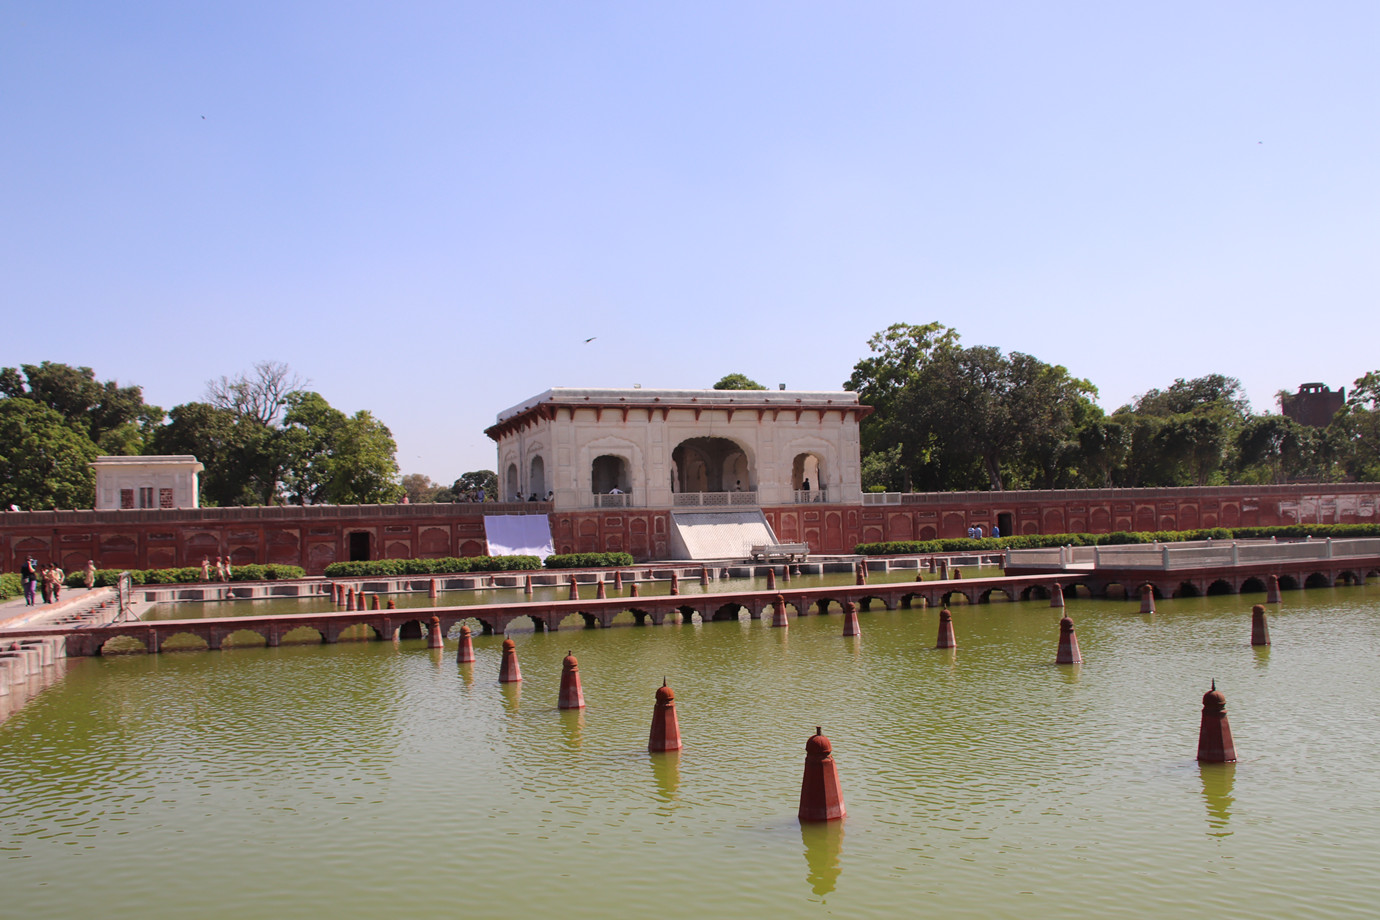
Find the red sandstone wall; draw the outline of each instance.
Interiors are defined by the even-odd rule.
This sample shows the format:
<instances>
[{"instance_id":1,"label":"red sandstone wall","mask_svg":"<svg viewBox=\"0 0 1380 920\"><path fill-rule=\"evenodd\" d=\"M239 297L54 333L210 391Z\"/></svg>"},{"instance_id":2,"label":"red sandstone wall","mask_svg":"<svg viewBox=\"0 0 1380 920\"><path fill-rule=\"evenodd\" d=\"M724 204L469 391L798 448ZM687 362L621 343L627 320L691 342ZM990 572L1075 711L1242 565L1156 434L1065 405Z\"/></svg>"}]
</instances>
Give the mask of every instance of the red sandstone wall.
<instances>
[{"instance_id":1,"label":"red sandstone wall","mask_svg":"<svg viewBox=\"0 0 1380 920\"><path fill-rule=\"evenodd\" d=\"M1004 534L1178 530L1215 527L1266 526L1298 523L1380 523L1380 484L1344 484L1332 486L1299 486L1116 490L1073 490L1057 492L984 492L907 496L915 504L848 506L812 505L765 509L768 519L781 542L807 541L815 553L851 552L858 543L965 537L969 527L980 525L989 534L993 525L1010 516Z\"/></svg>"},{"instance_id":2,"label":"red sandstone wall","mask_svg":"<svg viewBox=\"0 0 1380 920\"><path fill-rule=\"evenodd\" d=\"M468 505L291 508L231 508L166 511L42 512L0 514L0 567L15 572L25 556L32 555L41 562L56 561L68 572L83 568L91 558L102 568L158 568L199 565L203 557L229 556L233 564L270 563L301 565L311 574L320 574L331 562L349 560L351 534L367 535L370 559L476 556L488 554L482 515ZM525 505L488 504L483 511L500 514L531 510Z\"/></svg>"},{"instance_id":3,"label":"red sandstone wall","mask_svg":"<svg viewBox=\"0 0 1380 920\"><path fill-rule=\"evenodd\" d=\"M400 505L296 508L231 508L166 511L0 512L0 567L15 572L24 556L33 555L41 562L56 560L69 572L81 568L93 557L102 568L154 568L199 565L202 558L228 554L234 564L265 563L296 564L317 575L331 562L349 559L350 534L367 533L371 559L484 555L488 551L479 505ZM1006 514L1015 533L1100 532L1313 523L1380 523L1380 484L1366 484L1045 492L959 493L907 496L908 504L851 506L820 504L764 508L767 519L782 542L808 542L815 553L849 553L857 543L966 536L968 527L981 524L986 532ZM669 556L670 513L663 508L552 513L550 519L556 552L623 551L643 561ZM531 504L484 504L483 514L534 512Z\"/></svg>"},{"instance_id":4,"label":"red sandstone wall","mask_svg":"<svg viewBox=\"0 0 1380 920\"><path fill-rule=\"evenodd\" d=\"M551 518L555 552L559 554L583 552L628 552L638 561L667 558L670 551L670 516L667 510L628 509L616 510L552 513Z\"/></svg>"}]
</instances>

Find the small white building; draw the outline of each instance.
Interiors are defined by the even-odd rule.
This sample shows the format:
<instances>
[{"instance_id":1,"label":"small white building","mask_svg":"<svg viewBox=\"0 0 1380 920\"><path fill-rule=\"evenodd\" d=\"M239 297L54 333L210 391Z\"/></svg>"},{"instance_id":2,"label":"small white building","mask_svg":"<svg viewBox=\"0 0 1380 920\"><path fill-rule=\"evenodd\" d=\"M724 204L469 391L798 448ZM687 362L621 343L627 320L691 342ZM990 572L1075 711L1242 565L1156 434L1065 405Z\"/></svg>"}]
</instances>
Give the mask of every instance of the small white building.
<instances>
[{"instance_id":1,"label":"small white building","mask_svg":"<svg viewBox=\"0 0 1380 920\"><path fill-rule=\"evenodd\" d=\"M199 507L199 474L205 467L192 455L165 455L161 456L101 456L93 463L96 479L96 510L161 509L183 509Z\"/></svg>"},{"instance_id":2,"label":"small white building","mask_svg":"<svg viewBox=\"0 0 1380 920\"><path fill-rule=\"evenodd\" d=\"M817 502L861 504L859 421L873 410L859 403L857 393L843 391L586 389L554 388L502 412L486 432L497 444L500 499L551 498L557 511L597 508L678 508L778 505Z\"/></svg>"}]
</instances>

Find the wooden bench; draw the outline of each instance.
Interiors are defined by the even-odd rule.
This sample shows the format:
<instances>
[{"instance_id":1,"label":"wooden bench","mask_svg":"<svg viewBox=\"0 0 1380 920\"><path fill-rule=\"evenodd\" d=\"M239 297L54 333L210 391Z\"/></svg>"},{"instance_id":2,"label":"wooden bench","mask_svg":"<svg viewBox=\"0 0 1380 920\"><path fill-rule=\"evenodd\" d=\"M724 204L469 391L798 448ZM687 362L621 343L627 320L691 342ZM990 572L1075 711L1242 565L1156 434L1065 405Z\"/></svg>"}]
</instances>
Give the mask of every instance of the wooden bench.
<instances>
[{"instance_id":1,"label":"wooden bench","mask_svg":"<svg viewBox=\"0 0 1380 920\"><path fill-rule=\"evenodd\" d=\"M751 547L750 554L753 561L758 561L776 559L784 559L788 561L803 561L809 556L809 543L789 543L787 544L777 544L755 545Z\"/></svg>"}]
</instances>

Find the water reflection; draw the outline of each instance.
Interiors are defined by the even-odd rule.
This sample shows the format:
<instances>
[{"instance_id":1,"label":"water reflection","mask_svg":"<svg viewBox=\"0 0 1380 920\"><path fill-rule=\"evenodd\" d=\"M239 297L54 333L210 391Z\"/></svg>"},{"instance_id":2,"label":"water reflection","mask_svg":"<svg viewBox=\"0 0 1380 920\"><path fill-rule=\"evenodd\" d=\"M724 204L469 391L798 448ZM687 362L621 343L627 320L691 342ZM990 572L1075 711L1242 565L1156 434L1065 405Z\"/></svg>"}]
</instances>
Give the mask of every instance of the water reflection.
<instances>
[{"instance_id":1,"label":"water reflection","mask_svg":"<svg viewBox=\"0 0 1380 920\"><path fill-rule=\"evenodd\" d=\"M522 683L518 682L499 683L500 694L502 698L504 713L515 716L520 710L520 703Z\"/></svg>"},{"instance_id":2,"label":"water reflection","mask_svg":"<svg viewBox=\"0 0 1380 920\"><path fill-rule=\"evenodd\" d=\"M649 758L658 797L661 801L671 805L677 800L680 781L680 751L671 751L650 754Z\"/></svg>"},{"instance_id":3,"label":"water reflection","mask_svg":"<svg viewBox=\"0 0 1380 920\"><path fill-rule=\"evenodd\" d=\"M585 721L585 710L582 708L573 710L558 710L562 735L566 743L567 750L575 751L581 748L583 743L583 733Z\"/></svg>"},{"instance_id":4,"label":"water reflection","mask_svg":"<svg viewBox=\"0 0 1380 920\"><path fill-rule=\"evenodd\" d=\"M807 872L806 879L815 895L824 896L833 891L841 874L841 859L844 825L842 820L825 822L807 822L800 825Z\"/></svg>"},{"instance_id":5,"label":"water reflection","mask_svg":"<svg viewBox=\"0 0 1380 920\"><path fill-rule=\"evenodd\" d=\"M27 680L10 685L6 694L0 697L0 724L17 712L29 701L57 682L66 674L70 661L64 658L59 658L50 665L41 669L38 673L29 675Z\"/></svg>"},{"instance_id":6,"label":"water reflection","mask_svg":"<svg viewBox=\"0 0 1380 920\"><path fill-rule=\"evenodd\" d=\"M464 685L467 689L473 687L474 681L474 668L475 666L473 662L457 663L459 674Z\"/></svg>"},{"instance_id":7,"label":"water reflection","mask_svg":"<svg viewBox=\"0 0 1380 920\"><path fill-rule=\"evenodd\" d=\"M1202 786L1202 793L1206 807L1209 836L1226 837L1232 833L1227 827L1234 801L1233 791L1235 763L1200 763L1199 767Z\"/></svg>"},{"instance_id":8,"label":"water reflection","mask_svg":"<svg viewBox=\"0 0 1380 920\"><path fill-rule=\"evenodd\" d=\"M1263 671L1269 663L1270 650L1271 646L1267 645L1263 646L1252 646L1256 668Z\"/></svg>"}]
</instances>

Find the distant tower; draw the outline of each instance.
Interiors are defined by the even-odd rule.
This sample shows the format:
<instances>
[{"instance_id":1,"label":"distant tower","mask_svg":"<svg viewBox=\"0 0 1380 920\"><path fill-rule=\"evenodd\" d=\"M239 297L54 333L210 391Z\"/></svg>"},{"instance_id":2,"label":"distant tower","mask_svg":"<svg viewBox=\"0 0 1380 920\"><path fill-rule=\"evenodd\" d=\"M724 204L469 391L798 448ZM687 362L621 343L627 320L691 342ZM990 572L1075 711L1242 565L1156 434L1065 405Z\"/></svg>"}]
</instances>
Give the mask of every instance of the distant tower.
<instances>
[{"instance_id":1,"label":"distant tower","mask_svg":"<svg viewBox=\"0 0 1380 920\"><path fill-rule=\"evenodd\" d=\"M1345 387L1333 392L1324 384L1315 382L1300 385L1296 394L1281 394L1281 411L1287 417L1300 424L1316 427L1326 427L1345 402Z\"/></svg>"}]
</instances>

